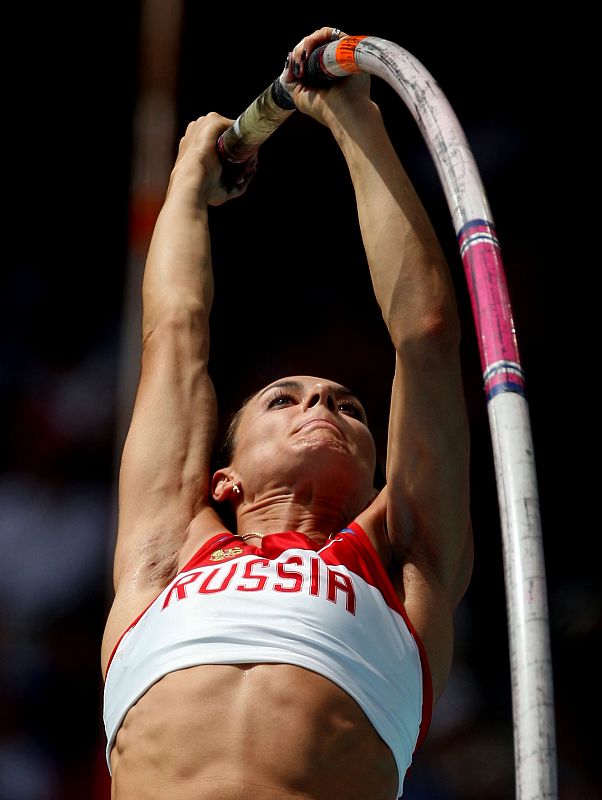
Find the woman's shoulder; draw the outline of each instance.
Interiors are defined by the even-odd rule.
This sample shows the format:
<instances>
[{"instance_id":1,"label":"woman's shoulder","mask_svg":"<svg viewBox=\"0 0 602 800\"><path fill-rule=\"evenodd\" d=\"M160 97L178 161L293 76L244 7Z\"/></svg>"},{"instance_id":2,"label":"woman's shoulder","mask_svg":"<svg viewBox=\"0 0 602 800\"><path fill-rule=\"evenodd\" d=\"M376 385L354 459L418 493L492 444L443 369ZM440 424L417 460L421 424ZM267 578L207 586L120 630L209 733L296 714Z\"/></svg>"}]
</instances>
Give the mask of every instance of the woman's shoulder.
<instances>
[{"instance_id":1,"label":"woman's shoulder","mask_svg":"<svg viewBox=\"0 0 602 800\"><path fill-rule=\"evenodd\" d=\"M386 486L378 492L371 502L354 520L361 528L377 553L385 569L389 571L393 562L393 554L387 531L386 521L387 499L387 488Z\"/></svg>"}]
</instances>

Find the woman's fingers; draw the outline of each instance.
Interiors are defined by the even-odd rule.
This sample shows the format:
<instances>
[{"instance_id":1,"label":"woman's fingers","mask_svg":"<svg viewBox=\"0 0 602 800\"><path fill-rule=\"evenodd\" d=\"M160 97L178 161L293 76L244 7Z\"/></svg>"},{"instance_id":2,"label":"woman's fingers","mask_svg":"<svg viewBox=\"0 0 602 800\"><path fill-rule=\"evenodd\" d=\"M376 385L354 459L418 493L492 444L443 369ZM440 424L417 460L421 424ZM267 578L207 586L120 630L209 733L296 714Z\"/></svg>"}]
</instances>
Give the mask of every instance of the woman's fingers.
<instances>
[{"instance_id":1,"label":"woman's fingers","mask_svg":"<svg viewBox=\"0 0 602 800\"><path fill-rule=\"evenodd\" d=\"M337 28L329 27L322 27L311 34L303 38L294 48L290 56L293 80L299 81L302 80L309 55L317 48L334 40L345 37L347 34L341 31Z\"/></svg>"}]
</instances>

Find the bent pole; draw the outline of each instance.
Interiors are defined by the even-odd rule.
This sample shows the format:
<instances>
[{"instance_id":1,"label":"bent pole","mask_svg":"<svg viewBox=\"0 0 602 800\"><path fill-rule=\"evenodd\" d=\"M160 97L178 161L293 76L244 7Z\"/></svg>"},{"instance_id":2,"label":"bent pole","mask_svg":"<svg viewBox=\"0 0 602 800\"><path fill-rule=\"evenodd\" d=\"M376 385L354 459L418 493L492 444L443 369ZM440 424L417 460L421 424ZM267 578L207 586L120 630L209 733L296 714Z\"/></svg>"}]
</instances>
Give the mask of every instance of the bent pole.
<instances>
[{"instance_id":1,"label":"bent pole","mask_svg":"<svg viewBox=\"0 0 602 800\"><path fill-rule=\"evenodd\" d=\"M492 441L502 536L512 689L516 795L519 800L557 800L555 723L545 568L534 455L524 375L521 365L498 237L478 169L456 115L434 79L416 58L393 42L370 36L349 36L316 49L309 57L304 83L313 77L316 82L335 80L355 72L366 72L385 80L402 99L416 121L434 161L445 194L458 242L476 327ZM278 78L217 141L222 162L244 172L245 162L253 158L261 144L289 117L295 107Z\"/></svg>"}]
</instances>

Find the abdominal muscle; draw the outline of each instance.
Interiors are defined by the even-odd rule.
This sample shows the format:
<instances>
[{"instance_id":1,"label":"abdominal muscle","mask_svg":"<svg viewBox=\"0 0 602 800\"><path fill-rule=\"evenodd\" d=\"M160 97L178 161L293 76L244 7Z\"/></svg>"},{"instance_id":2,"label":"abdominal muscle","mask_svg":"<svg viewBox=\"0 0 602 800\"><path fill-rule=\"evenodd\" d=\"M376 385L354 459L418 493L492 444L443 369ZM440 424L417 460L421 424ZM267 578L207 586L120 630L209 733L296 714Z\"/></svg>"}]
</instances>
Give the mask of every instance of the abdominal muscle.
<instances>
[{"instance_id":1,"label":"abdominal muscle","mask_svg":"<svg viewBox=\"0 0 602 800\"><path fill-rule=\"evenodd\" d=\"M129 711L117 735L110 759L113 777L112 800L288 800L396 800L398 775L393 755L356 702L338 686L314 672L287 664L242 664L236 665L201 665L168 674L150 688Z\"/></svg>"}]
</instances>

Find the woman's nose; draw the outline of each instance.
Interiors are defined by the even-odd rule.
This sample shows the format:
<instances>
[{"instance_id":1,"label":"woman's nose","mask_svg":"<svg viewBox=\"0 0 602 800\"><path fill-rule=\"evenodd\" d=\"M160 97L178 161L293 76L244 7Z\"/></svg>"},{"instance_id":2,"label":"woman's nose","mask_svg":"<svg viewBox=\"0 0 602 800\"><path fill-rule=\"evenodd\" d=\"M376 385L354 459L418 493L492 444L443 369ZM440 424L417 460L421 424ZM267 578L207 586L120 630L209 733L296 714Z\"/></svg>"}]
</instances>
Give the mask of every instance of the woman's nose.
<instances>
[{"instance_id":1,"label":"woman's nose","mask_svg":"<svg viewBox=\"0 0 602 800\"><path fill-rule=\"evenodd\" d=\"M303 407L306 409L313 407L318 404L322 404L332 411L335 409L335 402L332 387L325 384L316 384L306 396L306 400Z\"/></svg>"}]
</instances>

